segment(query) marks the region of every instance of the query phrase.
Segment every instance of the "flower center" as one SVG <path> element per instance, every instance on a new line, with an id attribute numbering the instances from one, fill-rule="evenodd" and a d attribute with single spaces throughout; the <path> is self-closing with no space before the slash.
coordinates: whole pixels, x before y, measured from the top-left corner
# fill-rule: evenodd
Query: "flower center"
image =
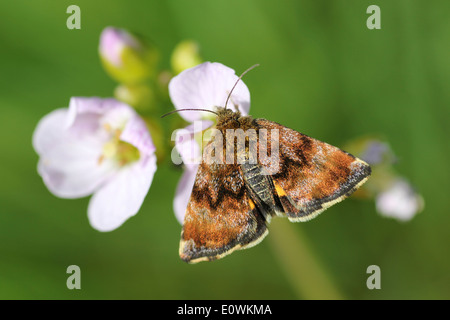
<path id="1" fill-rule="evenodd" d="M 116 129 L 113 136 L 111 140 L 104 144 L 102 152 L 98 160 L 99 165 L 106 159 L 114 159 L 121 166 L 137 161 L 141 157 L 138 149 L 132 145 L 124 141 L 120 141 L 120 136 L 122 131 L 120 129 Z M 109 126 L 105 126 L 105 129 L 110 132 L 112 131 Z"/>

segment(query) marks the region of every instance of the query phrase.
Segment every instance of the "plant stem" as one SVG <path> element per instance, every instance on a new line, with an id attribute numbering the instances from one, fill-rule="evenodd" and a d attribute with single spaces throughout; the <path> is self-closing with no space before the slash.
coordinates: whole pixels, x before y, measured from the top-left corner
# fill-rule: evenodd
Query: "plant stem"
<path id="1" fill-rule="evenodd" d="M 325 300 L 332 300 L 345 299 L 339 291 L 334 285 L 326 272 L 312 252 L 309 247 L 307 239 L 299 225 L 293 224 L 284 219 L 274 219 L 271 226 L 269 238 L 271 246 L 276 257 L 299 298 L 310 300 L 314 300 L 318 299 Z"/>

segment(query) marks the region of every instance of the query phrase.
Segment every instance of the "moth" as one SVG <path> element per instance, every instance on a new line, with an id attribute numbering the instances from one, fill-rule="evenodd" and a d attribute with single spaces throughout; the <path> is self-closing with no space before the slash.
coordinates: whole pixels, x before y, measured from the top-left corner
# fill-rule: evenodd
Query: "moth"
<path id="1" fill-rule="evenodd" d="M 180 240 L 179 253 L 181 259 L 189 263 L 219 259 L 237 250 L 249 248 L 260 243 L 268 233 L 268 224 L 273 216 L 287 217 L 291 222 L 301 222 L 310 220 L 331 206 L 343 200 L 355 191 L 370 177 L 371 169 L 367 163 L 338 148 L 266 119 L 256 119 L 251 116 L 244 116 L 239 112 L 220 106 L 216 111 L 205 110 L 216 114 L 216 134 L 204 148 L 185 216 Z M 252 131 L 257 135 L 245 135 L 244 147 L 237 146 L 237 137 L 226 134 L 237 130 L 244 133 Z M 249 156 L 252 142 L 257 156 L 262 147 L 270 156 L 263 159 Z M 278 134 L 277 147 L 268 136 L 275 130 Z M 277 163 L 270 163 L 272 152 L 277 152 Z M 263 130 L 267 131 L 267 138 L 259 134 Z M 223 150 L 218 142 L 217 136 L 221 138 Z M 232 159 L 228 158 L 231 147 Z"/>

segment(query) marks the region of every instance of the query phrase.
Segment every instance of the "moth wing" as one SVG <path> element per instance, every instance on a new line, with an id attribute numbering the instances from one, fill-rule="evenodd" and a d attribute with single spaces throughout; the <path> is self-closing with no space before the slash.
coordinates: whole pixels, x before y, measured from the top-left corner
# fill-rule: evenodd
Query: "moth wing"
<path id="1" fill-rule="evenodd" d="M 203 161 L 199 166 L 194 185 L 187 208 L 181 235 L 179 253 L 182 260 L 192 263 L 203 261 L 219 259 L 235 250 L 247 248 L 259 243 L 268 233 L 265 220 L 251 199 L 245 186 L 241 169 L 239 165 L 230 165 L 218 163 L 213 160 L 205 162 L 205 155 L 211 152 L 211 143 L 205 147 Z"/>
<path id="2" fill-rule="evenodd" d="M 370 166 L 365 162 L 338 148 L 310 137 L 274 122 L 263 119 L 257 119 L 258 126 L 267 129 L 267 151 L 269 158 L 275 149 L 270 138 L 272 129 L 277 129 L 279 137 L 279 161 L 275 165 L 266 161 L 260 164 L 272 173 L 271 177 L 278 197 L 284 212 L 291 221 L 303 221 L 310 220 L 329 207 L 345 199 L 363 184 L 369 178 L 371 171 Z"/>

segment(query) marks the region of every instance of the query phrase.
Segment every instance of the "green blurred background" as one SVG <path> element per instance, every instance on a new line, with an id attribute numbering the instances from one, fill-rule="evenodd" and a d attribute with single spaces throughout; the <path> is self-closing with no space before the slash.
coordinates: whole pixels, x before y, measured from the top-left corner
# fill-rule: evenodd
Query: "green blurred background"
<path id="1" fill-rule="evenodd" d="M 198 40 L 204 60 L 222 62 L 239 72 L 256 63 L 262 65 L 244 78 L 252 96 L 251 115 L 272 120 L 334 145 L 341 146 L 351 139 L 369 133 L 379 133 L 387 138 L 399 159 L 397 170 L 416 186 L 425 199 L 426 209 L 407 224 L 381 217 L 375 210 L 374 201 L 345 200 L 309 223 L 292 224 L 280 219 L 273 221 L 271 228 L 290 228 L 309 249 L 342 296 L 351 299 L 450 299 L 449 208 L 448 184 L 450 97 L 450 1 L 365 1 L 361 0 L 309 1 L 233 0 L 203 1 L 29 1 L 19 0 L 0 2 L 0 299 L 303 299 L 276 253 L 280 246 L 270 235 L 257 247 L 235 253 L 219 261 L 188 266 L 178 258 L 178 246 L 181 227 L 175 218 L 172 207 L 174 193 L 180 174 L 168 161 L 160 165 L 149 193 L 139 213 L 114 232 L 100 233 L 89 226 L 86 210 L 89 199 L 67 200 L 57 198 L 48 191 L 36 171 L 38 158 L 31 145 L 32 134 L 39 119 L 54 109 L 67 106 L 71 96 L 111 96 L 116 85 L 102 69 L 97 51 L 100 32 L 108 25 L 138 32 L 152 39 L 162 53 L 161 67 L 168 68 L 171 51 L 180 40 L 191 39 Z M 81 30 L 68 30 L 66 9 L 71 3 L 81 7 Z M 371 3 L 381 7 L 381 30 L 368 30 L 366 9 Z M 66 268 L 73 263 L 81 268 L 81 290 L 68 290 Z M 368 290 L 366 268 L 374 264 L 381 267 L 381 290 Z M 294 271 L 305 277 L 314 270 L 302 268 Z M 286 240 L 285 247 L 296 246 Z"/>

